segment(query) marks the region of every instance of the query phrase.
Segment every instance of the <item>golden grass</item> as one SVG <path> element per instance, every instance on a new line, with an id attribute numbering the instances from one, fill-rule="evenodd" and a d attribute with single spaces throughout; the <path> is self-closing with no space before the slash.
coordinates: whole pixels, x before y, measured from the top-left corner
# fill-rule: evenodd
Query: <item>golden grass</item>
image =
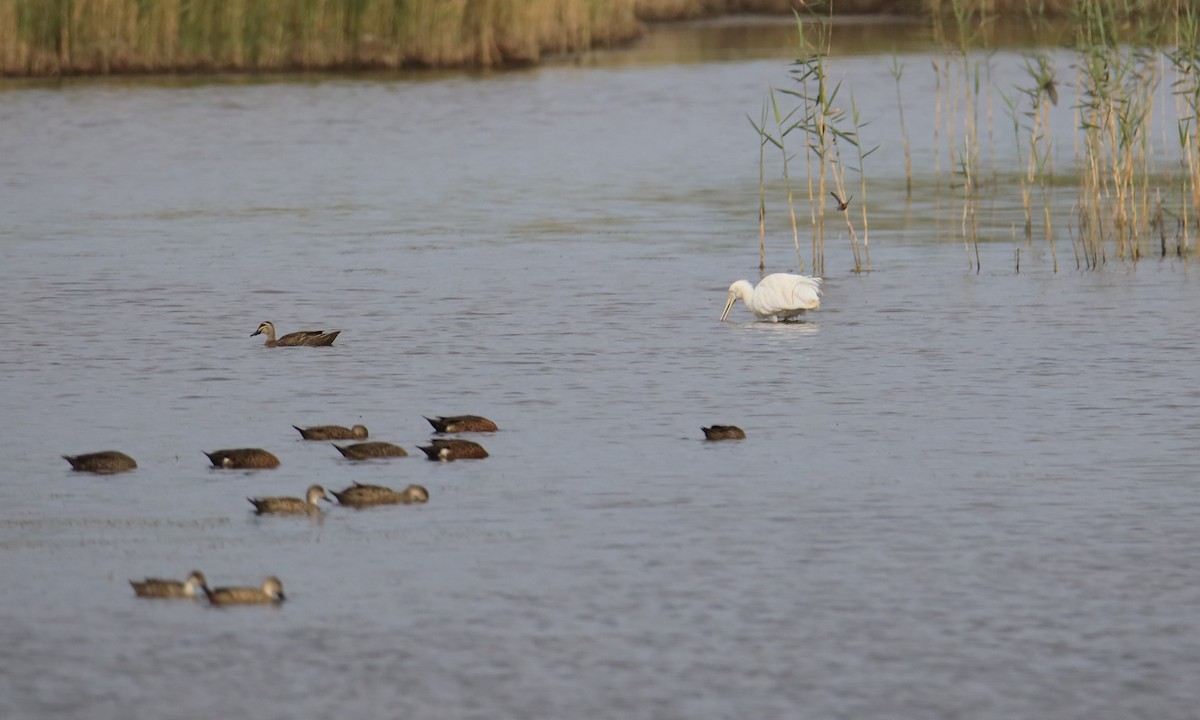
<path id="1" fill-rule="evenodd" d="M 303 69 L 492 66 L 536 63 L 546 53 L 578 51 L 638 37 L 643 27 L 634 15 L 634 0 L 0 0 L 0 73 L 11 75 L 79 74 L 123 72 L 161 72 L 299 70 Z"/>
<path id="2" fill-rule="evenodd" d="M 488 67 L 537 63 L 546 53 L 574 52 L 630 40 L 640 35 L 643 21 L 670 20 L 746 12 L 789 13 L 794 7 L 824 15 L 831 4 L 836 13 L 904 13 L 940 16 L 966 5 L 974 16 L 1063 16 L 1084 0 L 743 0 L 0 0 L 0 75 L 33 75 L 138 72 L 270 71 L 318 69 L 429 67 Z M 1161 13 L 1178 0 L 1118 0 L 1117 5 L 1125 14 Z"/>

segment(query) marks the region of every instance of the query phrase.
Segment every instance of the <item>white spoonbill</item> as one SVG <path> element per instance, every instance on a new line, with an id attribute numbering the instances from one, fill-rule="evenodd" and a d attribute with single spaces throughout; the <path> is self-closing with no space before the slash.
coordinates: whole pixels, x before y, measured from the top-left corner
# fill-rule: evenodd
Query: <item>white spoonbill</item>
<path id="1" fill-rule="evenodd" d="M 757 318 L 776 322 L 793 318 L 806 312 L 820 307 L 820 278 L 784 273 L 766 275 L 755 288 L 746 280 L 739 280 L 731 284 L 727 303 L 720 319 L 725 321 L 731 310 L 735 301 L 740 298 L 746 306 Z"/>

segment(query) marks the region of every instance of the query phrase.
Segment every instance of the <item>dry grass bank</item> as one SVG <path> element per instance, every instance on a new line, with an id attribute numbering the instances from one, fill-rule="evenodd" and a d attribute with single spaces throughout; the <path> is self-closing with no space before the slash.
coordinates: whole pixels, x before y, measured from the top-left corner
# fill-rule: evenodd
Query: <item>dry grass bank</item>
<path id="1" fill-rule="evenodd" d="M 644 21 L 674 20 L 743 12 L 786 13 L 799 6 L 818 13 L 828 12 L 828 0 L 697 0 L 0 0 L 0 74 L 22 76 L 148 72 L 266 71 L 315 69 L 433 67 L 488 67 L 537 63 L 545 53 L 573 52 L 628 41 L 642 34 Z M 838 13 L 950 14 L 953 2 L 992 14 L 1027 14 L 1033 7 L 1048 15 L 1067 13 L 1079 0 L 831 0 Z M 1195 6 L 1198 0 L 1115 0 L 1130 13 L 1160 11 L 1181 1 Z"/>
<path id="2" fill-rule="evenodd" d="M 489 66 L 536 63 L 544 53 L 567 52 L 629 40 L 642 32 L 631 0 L 0 0 L 0 72 L 10 75 L 38 75 L 137 72 L 244 71 L 350 68 Z"/>
<path id="3" fill-rule="evenodd" d="M 1069 17 L 1078 10 L 1082 0 L 635 0 L 635 14 L 642 20 L 676 20 L 739 13 L 759 13 L 784 14 L 796 10 L 822 15 L 829 15 L 831 8 L 836 15 L 912 15 L 952 17 L 957 12 L 965 12 L 973 16 L 1030 17 L 1059 18 Z M 1119 15 L 1131 18 L 1147 13 L 1165 14 L 1183 5 L 1200 11 L 1200 3 L 1195 0 L 1116 0 L 1112 4 Z"/>

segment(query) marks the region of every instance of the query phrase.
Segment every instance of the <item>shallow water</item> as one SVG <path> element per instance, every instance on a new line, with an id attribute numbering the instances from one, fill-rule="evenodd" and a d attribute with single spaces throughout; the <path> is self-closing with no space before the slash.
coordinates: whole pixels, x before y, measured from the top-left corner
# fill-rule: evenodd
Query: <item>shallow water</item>
<path id="1" fill-rule="evenodd" d="M 1159 260 L 1054 274 L 1043 245 L 1026 248 L 1017 274 L 1007 233 L 1016 216 L 997 211 L 977 275 L 925 205 L 879 192 L 870 274 L 855 275 L 843 240 L 829 240 L 824 305 L 800 324 L 756 324 L 739 304 L 729 324 L 717 322 L 729 281 L 757 276 L 757 143 L 747 122 L 786 63 L 752 56 L 696 62 L 567 66 L 483 77 L 317 78 L 286 82 L 198 84 L 85 82 L 0 93 L 0 157 L 4 157 L 0 353 L 4 481 L 0 486 L 0 713 L 4 717 L 450 717 L 1193 718 L 1200 653 L 1195 437 L 1200 429 L 1197 287 L 1190 265 Z M 428 506 L 330 510 L 323 519 L 254 517 L 246 495 L 298 495 L 313 481 L 338 490 L 354 481 L 429 487 Z M 193 603 L 136 601 L 126 579 L 184 574 L 202 568 L 213 584 L 253 584 L 279 574 L 290 599 L 282 608 L 210 609 Z M 431 436 L 422 414 L 485 413 L 503 429 L 476 437 L 492 454 L 483 462 L 429 463 L 414 448 Z M 303 442 L 290 425 L 362 423 L 416 457 L 352 464 L 325 443 Z M 281 329 L 342 329 L 333 348 L 270 350 L 248 334 L 265 318 Z M 276 471 L 214 471 L 201 451 L 250 445 L 272 449 L 284 462 Z M 72 473 L 59 456 L 109 448 L 137 457 L 138 471 L 106 478 Z M 845 60 L 867 87 L 880 115 L 893 87 L 877 56 Z M 798 269 L 777 201 L 768 270 Z M 700 425 L 737 423 L 748 440 L 705 444 Z M 894 147 L 877 164 L 895 186 Z"/>

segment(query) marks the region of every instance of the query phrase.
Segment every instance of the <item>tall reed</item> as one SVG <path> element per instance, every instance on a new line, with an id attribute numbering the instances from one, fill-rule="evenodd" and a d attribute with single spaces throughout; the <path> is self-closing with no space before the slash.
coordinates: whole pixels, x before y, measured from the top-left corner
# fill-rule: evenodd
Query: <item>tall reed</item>
<path id="1" fill-rule="evenodd" d="M 901 83 L 904 67 L 893 54 L 890 71 L 895 81 L 897 102 L 899 127 L 901 131 L 905 166 L 906 190 L 906 196 L 911 198 L 912 190 L 912 170 L 910 141 L 905 121 Z"/>
<path id="2" fill-rule="evenodd" d="M 786 89 L 781 91 L 799 100 L 799 118 L 791 127 L 802 130 L 805 136 L 807 184 L 812 232 L 812 263 L 815 274 L 823 275 L 825 271 L 825 202 L 831 143 L 830 112 L 840 86 L 830 88 L 826 62 L 832 36 L 832 25 L 817 19 L 812 21 L 814 40 L 809 40 L 805 31 L 805 24 L 798 13 L 796 17 L 799 31 L 799 54 L 789 72 L 798 89 Z"/>
<path id="3" fill-rule="evenodd" d="M 934 40 L 943 48 L 943 56 L 934 60 L 939 97 L 935 102 L 934 144 L 936 148 L 940 139 L 945 143 L 949 170 L 960 185 L 962 194 L 961 231 L 968 262 L 974 269 L 979 270 L 978 248 L 972 257 L 972 245 L 977 242 L 977 209 L 979 185 L 982 179 L 979 164 L 980 150 L 979 109 L 981 104 L 983 64 L 973 60 L 973 54 L 980 48 L 986 49 L 987 43 L 983 28 L 992 19 L 983 13 L 987 8 L 969 0 L 949 0 L 949 6 L 944 8 L 940 2 L 934 2 L 935 12 L 939 14 L 933 25 Z M 947 18 L 953 20 L 952 28 L 947 28 L 940 14 L 948 11 Z M 960 117 L 962 121 L 961 136 L 958 125 Z M 935 164 L 938 159 L 935 149 Z"/>
<path id="4" fill-rule="evenodd" d="M 861 212 L 863 231 L 862 245 L 865 258 L 866 269 L 869 273 L 871 268 L 869 234 L 867 185 L 865 169 L 865 158 L 879 148 L 876 146 L 864 151 L 861 141 L 862 135 L 861 129 L 867 124 L 862 120 L 857 106 L 852 97 L 851 102 L 853 127 L 855 140 L 854 144 L 858 157 L 858 164 L 857 168 L 860 182 L 860 199 L 858 205 Z M 861 271 L 861 267 L 856 266 L 856 271 Z"/>
<path id="5" fill-rule="evenodd" d="M 760 129 L 766 127 L 767 115 L 767 108 L 765 103 L 762 110 L 761 124 L 755 126 L 759 131 L 759 206 L 758 213 L 760 244 L 760 274 L 765 272 L 765 225 L 766 211 L 765 188 L 765 153 L 767 142 L 773 142 L 771 136 Z M 754 125 L 753 118 L 750 123 Z"/>
<path id="6" fill-rule="evenodd" d="M 1086 170 L 1081 199 L 1081 232 L 1092 268 L 1100 261 L 1105 233 L 1113 235 L 1117 256 L 1136 260 L 1141 257 L 1143 233 L 1149 220 L 1150 142 L 1148 131 L 1153 110 L 1154 95 L 1160 79 L 1156 54 L 1143 45 L 1119 43 L 1117 33 L 1115 0 L 1081 0 L 1077 21 L 1079 68 L 1077 80 L 1084 144 L 1083 166 Z"/>
<path id="7" fill-rule="evenodd" d="M 804 138 L 808 195 L 812 228 L 812 270 L 819 275 L 825 273 L 825 199 L 831 195 L 835 198 L 847 224 L 855 271 L 863 271 L 866 261 L 865 249 L 860 246 L 849 211 L 850 204 L 845 175 L 847 167 L 842 157 L 841 144 L 855 148 L 859 161 L 860 184 L 865 197 L 865 179 L 861 177 L 861 162 L 870 152 L 860 147 L 858 130 L 862 123 L 856 112 L 850 117 L 836 104 L 841 84 L 830 80 L 827 63 L 832 34 L 832 24 L 816 17 L 805 22 L 798 13 L 796 17 L 800 36 L 798 56 L 789 70 L 793 83 L 792 87 L 771 91 L 776 122 L 775 135 L 764 126 L 755 126 L 758 133 L 779 147 L 783 155 L 790 211 L 792 207 L 792 187 L 785 138 L 793 132 L 801 132 Z M 797 106 L 786 112 L 780 110 L 776 93 L 794 98 Z M 798 232 L 793 211 L 793 231 L 799 256 Z"/>
<path id="8" fill-rule="evenodd" d="M 1024 69 L 1033 83 L 1029 86 L 1016 89 L 1028 104 L 1029 109 L 1021 111 L 1021 100 L 1007 100 L 1017 134 L 1017 147 L 1021 148 L 1021 130 L 1028 132 L 1028 150 L 1026 154 L 1024 171 L 1021 176 L 1022 202 L 1025 214 L 1025 237 L 1027 243 L 1031 241 L 1033 220 L 1032 191 L 1035 186 L 1039 189 L 1041 198 L 1044 236 L 1051 253 L 1054 271 L 1059 270 L 1051 216 L 1051 204 L 1048 187 L 1051 175 L 1052 139 L 1048 132 L 1050 106 L 1058 103 L 1057 84 L 1052 60 L 1046 53 L 1041 52 L 1025 57 Z M 1027 121 L 1028 126 L 1021 126 L 1022 117 Z"/>
<path id="9" fill-rule="evenodd" d="M 786 113 L 782 111 L 778 102 L 776 89 L 772 87 L 769 91 L 770 105 L 775 123 L 774 132 L 767 127 L 767 106 L 764 105 L 762 118 L 759 124 L 747 116 L 759 137 L 760 149 L 760 193 L 759 216 L 760 238 L 760 273 L 765 272 L 765 220 L 764 151 L 768 143 L 775 146 L 780 152 L 784 180 L 794 245 L 800 270 L 803 271 L 805 265 L 799 242 L 798 223 L 796 218 L 794 192 L 790 170 L 790 156 L 786 141 L 787 136 L 796 130 L 803 128 L 801 124 L 793 122 L 793 118 L 804 106 L 799 106 Z M 809 195 L 811 201 L 812 193 L 810 176 Z M 814 246 L 814 264 L 817 251 Z M 804 138 L 807 147 L 808 138 Z"/>
<path id="10" fill-rule="evenodd" d="M 800 271 L 804 271 L 804 260 L 800 248 L 798 226 L 795 209 L 794 194 L 789 166 L 790 155 L 786 147 L 785 138 L 793 126 L 790 121 L 799 108 L 797 108 L 785 114 L 781 112 L 776 94 L 772 88 L 770 96 L 776 128 L 779 134 L 779 147 L 781 155 L 782 172 L 786 187 L 787 203 L 794 243 Z"/>
<path id="11" fill-rule="evenodd" d="M 1173 74 L 1172 91 L 1176 99 L 1177 133 L 1184 179 L 1180 186 L 1179 199 L 1180 211 L 1176 214 L 1179 238 L 1176 242 L 1176 254 L 1186 257 L 1190 252 L 1190 237 L 1196 225 L 1192 217 L 1200 211 L 1200 15 L 1192 5 L 1180 4 L 1177 8 L 1174 46 L 1166 55 L 1172 64 Z"/>

